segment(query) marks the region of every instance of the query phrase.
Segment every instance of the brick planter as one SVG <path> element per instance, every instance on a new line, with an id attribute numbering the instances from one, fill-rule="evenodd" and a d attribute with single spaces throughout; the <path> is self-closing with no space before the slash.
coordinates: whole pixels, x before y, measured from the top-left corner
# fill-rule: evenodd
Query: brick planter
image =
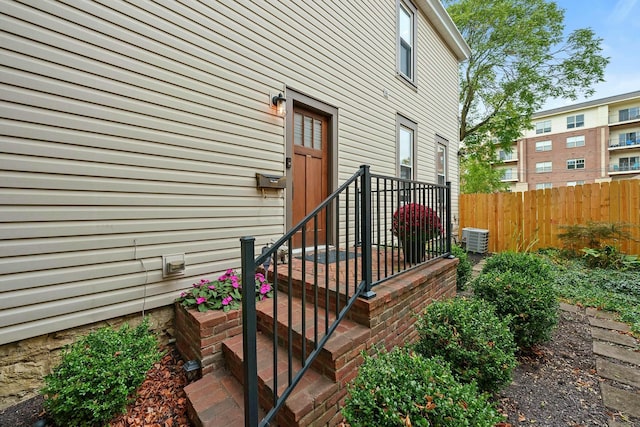
<path id="1" fill-rule="evenodd" d="M 242 333 L 242 318 L 240 310 L 199 312 L 193 309 L 188 310 L 179 304 L 175 304 L 175 324 L 176 346 L 184 360 L 198 360 L 202 368 L 202 376 L 224 366 L 224 361 L 221 344 L 224 339 L 238 335 Z"/>

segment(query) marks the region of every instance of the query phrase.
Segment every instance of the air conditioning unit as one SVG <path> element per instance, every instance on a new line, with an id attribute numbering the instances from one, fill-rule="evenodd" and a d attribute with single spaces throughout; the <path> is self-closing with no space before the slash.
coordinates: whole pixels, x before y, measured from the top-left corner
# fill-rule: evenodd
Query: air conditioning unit
<path id="1" fill-rule="evenodd" d="M 472 252 L 483 254 L 488 252 L 488 246 L 489 230 L 474 228 L 463 228 L 462 233 L 462 243 L 464 243 L 467 251 Z"/>

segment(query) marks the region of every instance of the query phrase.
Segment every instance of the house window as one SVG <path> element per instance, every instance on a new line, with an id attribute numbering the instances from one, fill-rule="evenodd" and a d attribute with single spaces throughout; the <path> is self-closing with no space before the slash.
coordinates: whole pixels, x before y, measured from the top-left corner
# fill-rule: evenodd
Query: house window
<path id="1" fill-rule="evenodd" d="M 566 141 L 566 144 L 567 148 L 571 148 L 584 146 L 585 144 L 585 138 L 582 134 L 581 136 L 568 137 Z"/>
<path id="2" fill-rule="evenodd" d="M 415 84 L 416 43 L 415 45 L 416 35 L 416 9 L 414 5 L 407 1 L 402 0 L 398 0 L 397 6 L 398 16 L 397 29 L 398 27 L 397 39 L 398 73 L 411 82 Z"/>
<path id="3" fill-rule="evenodd" d="M 575 128 L 584 126 L 584 114 L 578 114 L 580 115 L 576 115 L 567 117 L 567 129 Z"/>
<path id="4" fill-rule="evenodd" d="M 545 121 L 537 122 L 536 125 L 536 134 L 548 133 L 551 132 L 551 123 L 550 119 Z"/>
<path id="5" fill-rule="evenodd" d="M 630 108 L 619 110 L 619 121 L 624 121 L 638 119 L 640 118 L 640 107 L 632 107 L 634 108 Z"/>
<path id="6" fill-rule="evenodd" d="M 540 173 L 551 172 L 552 170 L 552 162 L 539 162 L 537 163 L 536 164 L 536 173 Z"/>
<path id="7" fill-rule="evenodd" d="M 552 149 L 552 141 L 537 141 L 535 147 L 535 151 L 538 152 L 547 151 L 551 151 Z"/>
<path id="8" fill-rule="evenodd" d="M 552 187 L 552 183 L 548 182 L 546 183 L 540 183 L 536 184 L 536 190 L 547 189 L 551 189 Z"/>
<path id="9" fill-rule="evenodd" d="M 585 167 L 585 160 L 583 159 L 570 159 L 568 160 L 567 161 L 567 169 L 584 169 Z"/>
<path id="10" fill-rule="evenodd" d="M 571 186 L 584 185 L 584 180 L 580 180 L 578 181 L 569 181 L 567 182 L 567 186 Z"/>
<path id="11" fill-rule="evenodd" d="M 436 162 L 437 184 L 441 185 L 445 185 L 446 181 L 446 165 L 447 153 L 446 146 L 438 142 L 437 147 Z"/>
<path id="12" fill-rule="evenodd" d="M 400 178 L 412 180 L 416 177 L 414 175 L 415 163 L 415 145 L 417 129 L 417 124 L 409 120 L 402 116 L 397 116 L 397 132 L 398 166 L 398 175 Z"/>

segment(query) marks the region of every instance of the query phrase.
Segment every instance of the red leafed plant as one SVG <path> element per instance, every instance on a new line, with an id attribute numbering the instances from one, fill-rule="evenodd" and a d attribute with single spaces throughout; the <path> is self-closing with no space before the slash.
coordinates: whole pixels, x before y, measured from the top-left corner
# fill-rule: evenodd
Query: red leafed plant
<path id="1" fill-rule="evenodd" d="M 391 232 L 400 239 L 409 240 L 418 240 L 425 241 L 443 233 L 443 228 L 441 220 L 433 209 L 417 203 L 412 203 L 401 206 L 393 215 Z"/>

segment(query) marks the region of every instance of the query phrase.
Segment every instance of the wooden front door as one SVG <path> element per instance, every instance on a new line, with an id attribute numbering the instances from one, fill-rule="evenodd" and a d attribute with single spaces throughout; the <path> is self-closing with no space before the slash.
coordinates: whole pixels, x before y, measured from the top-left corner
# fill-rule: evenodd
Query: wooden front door
<path id="1" fill-rule="evenodd" d="M 321 203 L 328 195 L 328 117 L 302 108 L 295 107 L 293 114 L 293 159 L 292 170 L 293 176 L 292 199 L 292 226 L 294 226 Z M 326 213 L 322 212 L 318 218 L 317 233 L 317 241 L 315 240 L 314 225 L 313 221 L 307 224 L 305 246 L 323 245 L 326 241 Z M 293 242 L 294 248 L 302 247 L 302 231 L 294 236 Z"/>

